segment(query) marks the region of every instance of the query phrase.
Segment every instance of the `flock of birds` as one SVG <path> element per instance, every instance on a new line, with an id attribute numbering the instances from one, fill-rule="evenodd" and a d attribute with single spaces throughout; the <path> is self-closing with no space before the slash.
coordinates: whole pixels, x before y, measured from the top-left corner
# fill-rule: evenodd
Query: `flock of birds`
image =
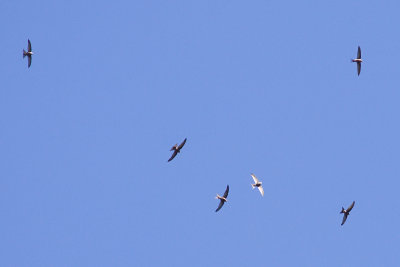
<path id="1" fill-rule="evenodd" d="M 216 199 L 220 201 L 218 206 L 215 212 L 218 212 L 228 200 L 227 199 L 229 192 L 229 185 L 227 185 L 227 186 L 223 195 L 224 196 L 220 196 L 219 194 L 216 195 Z M 174 152 L 168 160 L 168 162 L 172 161 L 181 150 L 184 146 L 187 140 L 187 138 L 185 138 L 182 142 L 179 146 L 177 142 L 173 147 L 169 150 Z M 253 174 L 251 174 L 252 177 L 254 181 L 254 184 L 251 184 L 252 188 L 258 188 L 259 191 L 262 196 L 264 196 L 264 190 L 262 186 L 262 182 L 258 180 L 258 178 Z M 351 205 L 346 209 L 342 208 L 340 214 L 344 213 L 341 225 L 343 225 L 346 221 L 348 216 L 353 208 L 355 204 L 354 200 Z M 360 54 L 361 56 L 360 48 L 359 46 L 358 51 L 358 55 L 357 59 L 353 59 L 353 62 L 357 62 L 358 68 L 358 74 L 360 73 L 361 59 Z M 360 60 L 358 61 L 355 60 Z"/>
<path id="2" fill-rule="evenodd" d="M 218 212 L 223 206 L 227 202 L 227 198 L 229 193 L 229 185 L 227 185 L 226 189 L 222 197 L 218 193 L 216 197 L 220 202 L 215 212 Z M 174 152 L 168 160 L 168 163 L 174 159 L 184 146 L 188 138 L 185 138 L 180 145 L 176 144 L 169 150 Z M 31 65 L 33 52 L 32 51 L 32 46 L 30 41 L 28 38 L 28 44 L 27 51 L 23 50 L 23 58 L 28 57 L 28 69 Z M 362 59 L 361 58 L 361 49 L 358 45 L 357 58 L 350 60 L 357 63 L 357 74 L 360 76 Z M 264 196 L 264 190 L 262 186 L 262 182 L 258 180 L 258 178 L 253 174 L 251 174 L 255 184 L 251 184 L 252 188 L 258 188 L 262 196 Z M 346 209 L 342 208 L 340 214 L 344 213 L 341 225 L 345 223 L 350 212 L 353 208 L 355 204 L 354 200 L 351 205 Z"/>

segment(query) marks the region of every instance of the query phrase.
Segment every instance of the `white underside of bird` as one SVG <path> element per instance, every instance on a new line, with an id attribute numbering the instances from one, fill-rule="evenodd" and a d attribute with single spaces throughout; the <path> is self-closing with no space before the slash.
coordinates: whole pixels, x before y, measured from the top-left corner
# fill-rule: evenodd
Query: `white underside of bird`
<path id="1" fill-rule="evenodd" d="M 251 174 L 252 177 L 255 183 L 256 184 L 251 184 L 252 188 L 254 189 L 256 186 L 260 192 L 263 197 L 264 195 L 264 190 L 262 186 L 262 182 L 259 181 L 254 174 Z"/>
<path id="2" fill-rule="evenodd" d="M 218 194 L 216 194 L 218 195 L 214 198 L 219 199 L 223 201 L 227 202 L 227 199 L 226 198 L 221 196 Z"/>

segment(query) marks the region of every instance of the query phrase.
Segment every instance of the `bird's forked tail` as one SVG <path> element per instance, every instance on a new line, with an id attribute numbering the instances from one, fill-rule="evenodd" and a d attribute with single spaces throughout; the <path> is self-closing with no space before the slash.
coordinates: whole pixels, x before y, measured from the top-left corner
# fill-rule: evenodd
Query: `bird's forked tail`
<path id="1" fill-rule="evenodd" d="M 25 58 L 26 54 L 26 52 L 23 48 L 23 58 Z"/>
<path id="2" fill-rule="evenodd" d="M 251 185 L 254 190 L 255 186 L 255 185 L 251 184 Z"/>
<path id="3" fill-rule="evenodd" d="M 345 213 L 345 210 L 342 206 L 342 209 L 340 213 Z"/>

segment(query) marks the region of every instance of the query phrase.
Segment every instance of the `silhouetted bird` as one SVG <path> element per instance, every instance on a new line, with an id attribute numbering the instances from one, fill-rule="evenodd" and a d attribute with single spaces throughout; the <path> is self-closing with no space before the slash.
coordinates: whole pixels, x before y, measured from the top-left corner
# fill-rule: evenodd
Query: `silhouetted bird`
<path id="1" fill-rule="evenodd" d="M 358 75 L 360 75 L 361 67 L 362 60 L 361 57 L 361 50 L 359 45 L 358 47 L 357 58 L 355 59 L 350 60 L 353 62 L 356 62 L 357 64 L 357 69 Z"/>
<path id="2" fill-rule="evenodd" d="M 254 174 L 251 174 L 252 177 L 255 183 L 256 184 L 251 184 L 253 189 L 256 187 L 258 188 L 262 196 L 264 196 L 264 191 L 262 186 L 262 182 L 260 182 Z"/>
<path id="3" fill-rule="evenodd" d="M 342 210 L 341 210 L 340 214 L 343 213 L 344 213 L 343 219 L 341 225 L 343 225 L 345 223 L 350 212 L 353 208 L 355 204 L 355 201 L 353 201 L 353 203 L 345 210 L 342 206 Z"/>
<path id="4" fill-rule="evenodd" d="M 229 191 L 229 185 L 227 185 L 227 187 L 225 191 L 223 196 L 222 197 L 217 194 L 216 199 L 219 199 L 220 201 L 219 205 L 215 212 L 217 212 L 221 209 L 225 202 L 227 202 L 227 198 Z"/>
<path id="5" fill-rule="evenodd" d="M 25 51 L 23 48 L 23 58 L 25 58 L 25 56 L 28 56 L 28 69 L 31 65 L 32 57 L 33 54 L 30 40 L 28 38 L 28 46 L 27 50 L 29 51 Z"/>
<path id="6" fill-rule="evenodd" d="M 171 149 L 170 151 L 174 151 L 172 155 L 168 161 L 169 162 L 173 159 L 174 159 L 177 154 L 181 152 L 180 151 L 185 144 L 187 139 L 186 137 L 183 142 L 178 146 L 178 144 L 174 145 Z"/>

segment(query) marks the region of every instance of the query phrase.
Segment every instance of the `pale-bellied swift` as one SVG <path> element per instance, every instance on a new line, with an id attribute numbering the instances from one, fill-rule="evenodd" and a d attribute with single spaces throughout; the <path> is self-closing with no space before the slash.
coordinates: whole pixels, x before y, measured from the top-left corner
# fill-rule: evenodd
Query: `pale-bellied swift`
<path id="1" fill-rule="evenodd" d="M 264 191 L 262 186 L 262 182 L 260 182 L 254 174 L 251 174 L 251 175 L 253 179 L 255 184 L 251 184 L 253 189 L 256 187 L 257 187 L 263 197 L 264 195 Z"/>
<path id="2" fill-rule="evenodd" d="M 217 212 L 221 209 L 225 202 L 227 202 L 227 199 L 229 191 L 229 185 L 227 185 L 227 187 L 225 191 L 223 196 L 222 197 L 217 194 L 216 199 L 219 199 L 220 201 L 218 208 L 214 211 Z"/>
<path id="3" fill-rule="evenodd" d="M 355 59 L 350 60 L 353 62 L 356 62 L 357 64 L 357 71 L 359 77 L 361 70 L 361 65 L 362 61 L 361 56 L 361 50 L 359 45 L 358 47 L 357 58 Z"/>

